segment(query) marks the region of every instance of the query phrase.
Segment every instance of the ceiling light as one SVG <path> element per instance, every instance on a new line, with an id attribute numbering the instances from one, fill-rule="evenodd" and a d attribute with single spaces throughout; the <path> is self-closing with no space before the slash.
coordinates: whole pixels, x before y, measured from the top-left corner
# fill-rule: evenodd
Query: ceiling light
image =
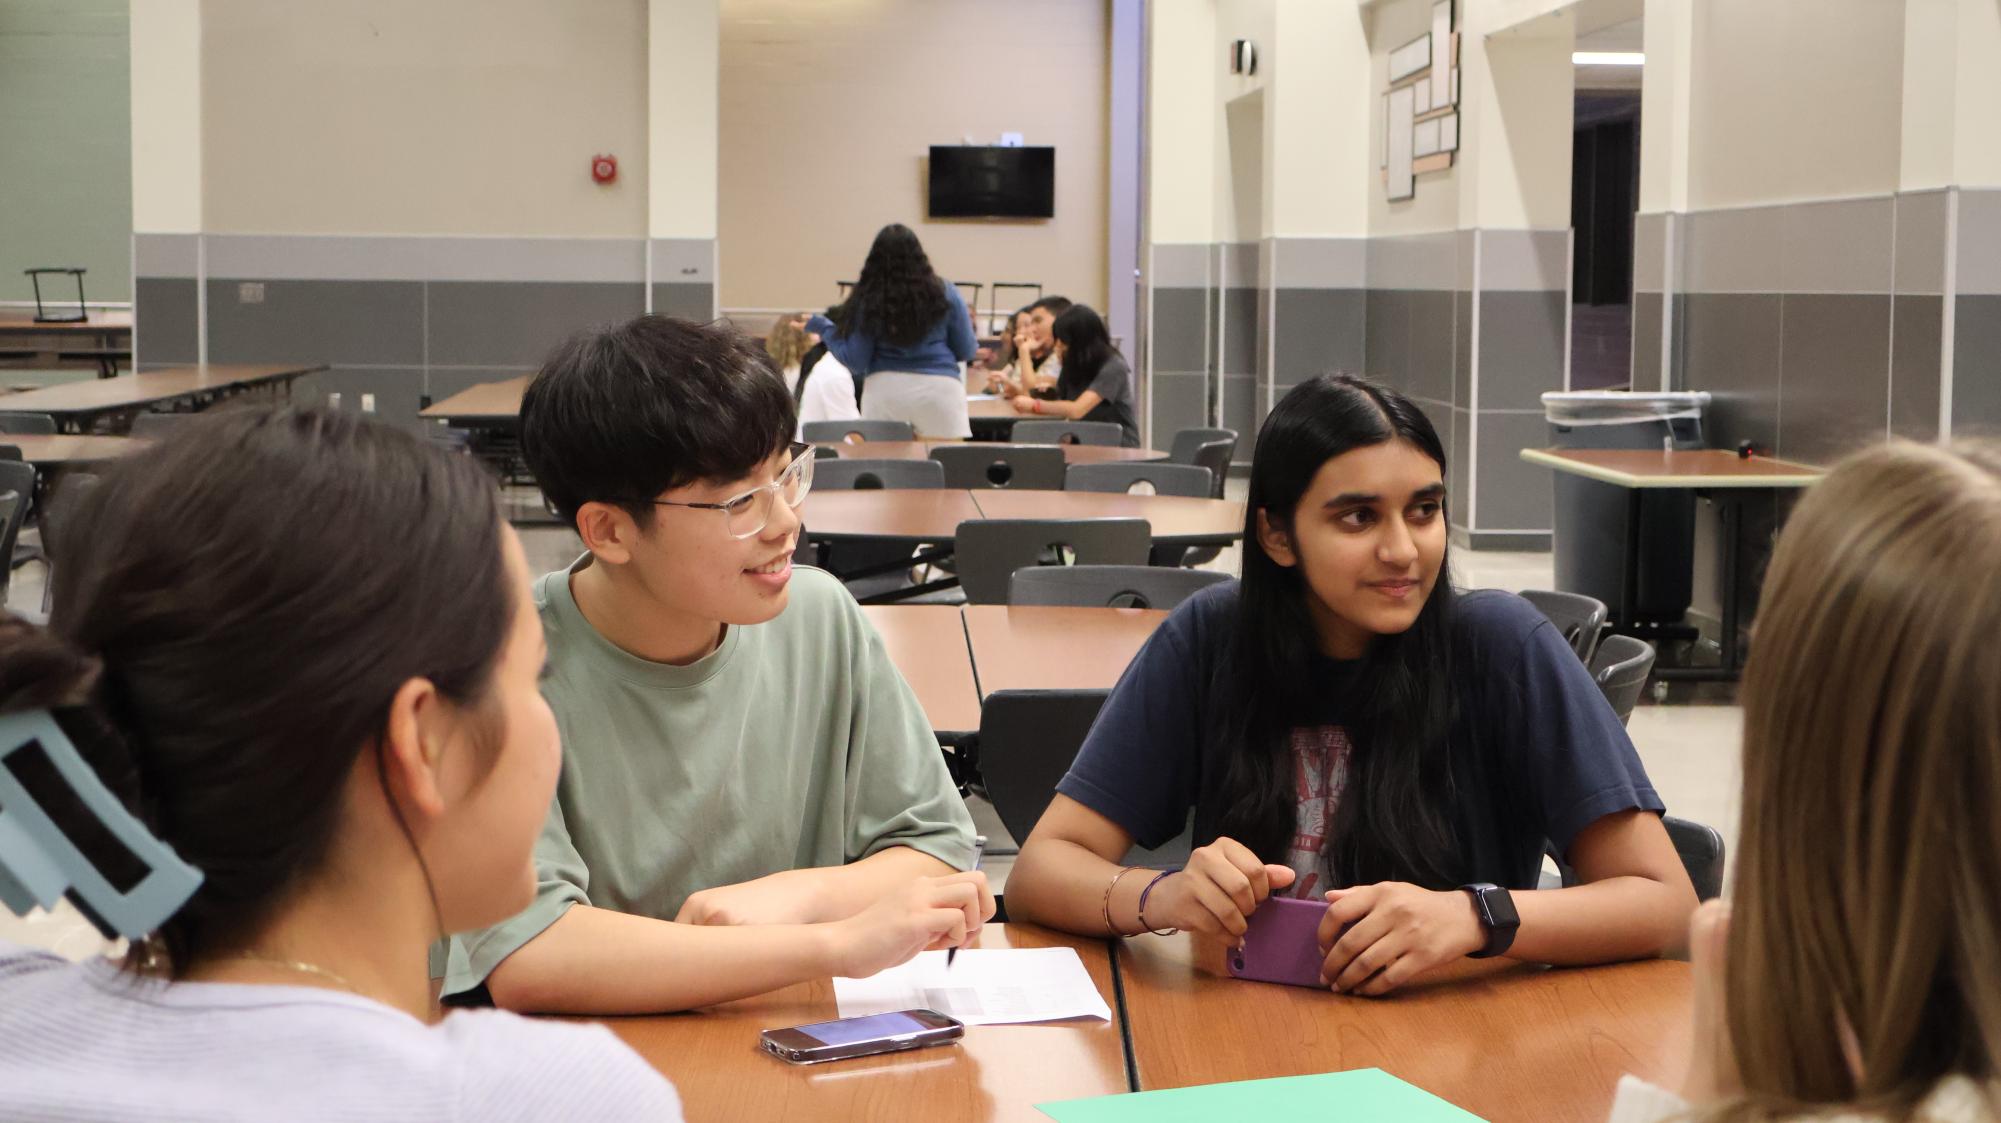
<path id="1" fill-rule="evenodd" d="M 1644 52 L 1615 52 L 1577 51 L 1572 54 L 1572 61 L 1575 66 L 1643 66 L 1645 59 Z"/>

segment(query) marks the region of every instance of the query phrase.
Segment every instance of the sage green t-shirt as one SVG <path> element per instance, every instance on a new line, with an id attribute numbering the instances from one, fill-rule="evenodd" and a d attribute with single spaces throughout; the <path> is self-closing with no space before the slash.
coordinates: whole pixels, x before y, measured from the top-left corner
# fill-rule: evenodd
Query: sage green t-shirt
<path id="1" fill-rule="evenodd" d="M 767 624 L 728 627 L 718 649 L 691 665 L 676 666 L 641 660 L 610 643 L 587 622 L 571 594 L 570 575 L 591 561 L 588 554 L 569 570 L 543 575 L 533 589 L 549 645 L 551 671 L 542 688 L 560 727 L 564 756 L 556 797 L 536 850 L 540 888 L 529 909 L 500 925 L 453 939 L 443 993 L 467 991 L 576 902 L 670 921 L 693 892 L 791 869 L 842 865 L 894 846 L 909 846 L 962 870 L 972 862 L 973 827 L 924 713 L 851 596 L 831 575 L 813 568 L 795 568 L 787 608 Z"/>

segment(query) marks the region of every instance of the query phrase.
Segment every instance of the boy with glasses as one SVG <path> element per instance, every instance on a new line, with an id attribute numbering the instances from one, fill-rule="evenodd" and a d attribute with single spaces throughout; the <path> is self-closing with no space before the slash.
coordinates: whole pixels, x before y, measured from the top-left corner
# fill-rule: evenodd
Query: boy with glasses
<path id="1" fill-rule="evenodd" d="M 791 565 L 814 467 L 810 447 L 793 443 L 794 403 L 752 342 L 729 328 L 647 316 L 573 337 L 548 360 L 521 402 L 521 448 L 545 494 L 589 550 L 570 568 L 540 577 L 534 590 L 551 651 L 544 692 L 558 719 L 567 759 L 536 857 L 540 884 L 534 905 L 502 926 L 453 940 L 444 994 L 486 987 L 497 1004 L 531 1012 L 617 1014 L 697 1008 L 819 976 L 871 974 L 926 949 L 961 943 L 995 908 L 973 861 L 973 829 L 922 710 L 848 592 L 828 574 Z"/>

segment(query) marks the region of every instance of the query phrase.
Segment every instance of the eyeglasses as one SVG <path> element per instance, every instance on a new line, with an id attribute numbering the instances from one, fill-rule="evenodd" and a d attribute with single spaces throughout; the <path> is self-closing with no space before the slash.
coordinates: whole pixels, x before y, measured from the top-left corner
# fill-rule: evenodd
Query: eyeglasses
<path id="1" fill-rule="evenodd" d="M 647 500 L 653 504 L 723 512 L 726 531 L 732 539 L 743 540 L 758 535 L 768 526 L 774 497 L 782 498 L 788 507 L 796 510 L 809 493 L 813 476 L 814 461 L 809 444 L 793 443 L 789 450 L 793 460 L 773 482 L 749 490 L 721 503 L 712 503 Z"/>

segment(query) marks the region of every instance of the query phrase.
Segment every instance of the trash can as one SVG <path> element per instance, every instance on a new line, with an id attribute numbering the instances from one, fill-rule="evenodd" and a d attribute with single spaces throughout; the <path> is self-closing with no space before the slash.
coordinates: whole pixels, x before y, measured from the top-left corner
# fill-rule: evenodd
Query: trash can
<path id="1" fill-rule="evenodd" d="M 1711 396 L 1706 392 L 1667 392 L 1579 391 L 1542 394 L 1552 447 L 1570 449 L 1690 450 L 1704 447 L 1701 422 Z M 1622 602 L 1629 497 L 1627 489 L 1564 472 L 1553 472 L 1554 574 L 1557 590 L 1589 594 L 1611 607 L 1616 615 Z M 1695 496 L 1686 490 L 1648 490 L 1641 493 L 1638 572 L 1634 622 L 1668 623 L 1682 620 L 1691 599 Z"/>

